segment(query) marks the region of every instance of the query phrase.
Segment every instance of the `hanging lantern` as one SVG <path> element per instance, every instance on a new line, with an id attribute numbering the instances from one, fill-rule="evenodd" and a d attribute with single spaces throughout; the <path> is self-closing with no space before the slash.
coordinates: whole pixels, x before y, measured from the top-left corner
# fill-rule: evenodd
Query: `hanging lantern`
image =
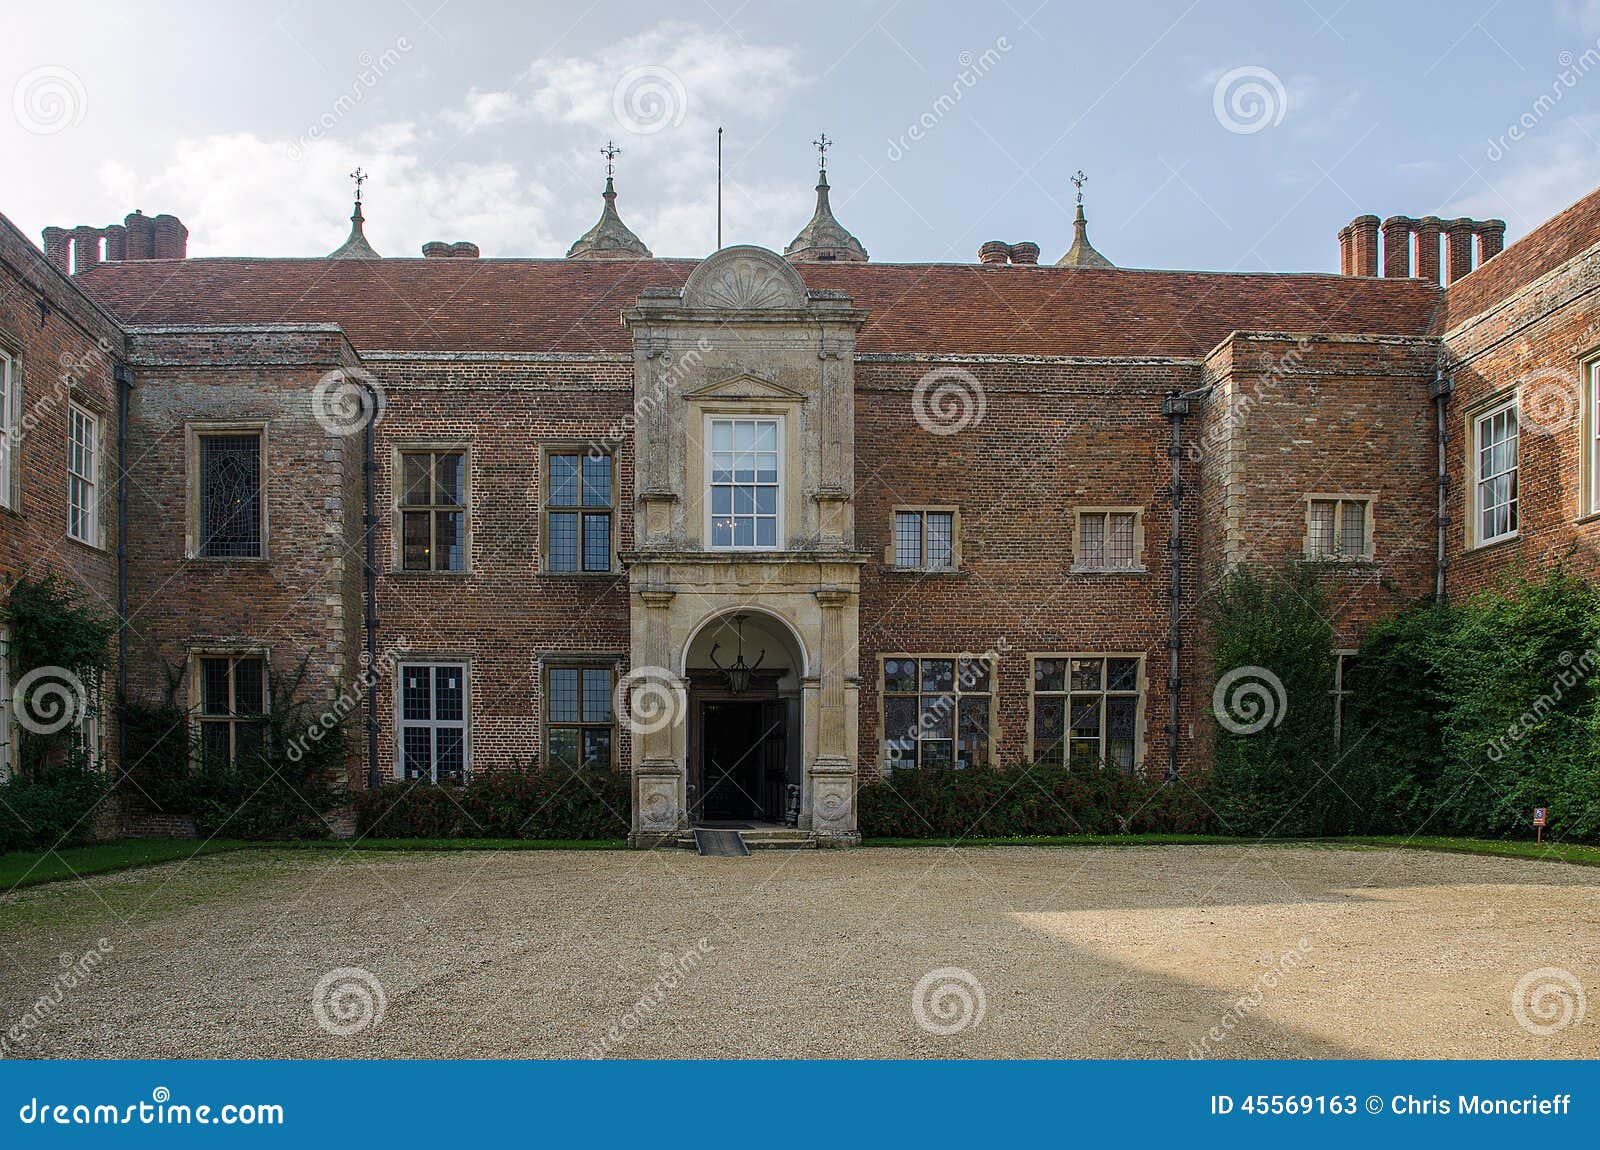
<path id="1" fill-rule="evenodd" d="M 738 648 L 734 662 L 729 667 L 723 667 L 715 656 L 721 644 L 714 644 L 709 654 L 710 660 L 722 675 L 730 691 L 736 694 L 744 693 L 749 687 L 752 675 L 759 667 L 764 660 L 765 650 L 761 651 L 754 665 L 747 664 L 744 656 L 743 637 L 743 625 L 746 618 L 744 613 L 733 615 L 738 637 Z"/>

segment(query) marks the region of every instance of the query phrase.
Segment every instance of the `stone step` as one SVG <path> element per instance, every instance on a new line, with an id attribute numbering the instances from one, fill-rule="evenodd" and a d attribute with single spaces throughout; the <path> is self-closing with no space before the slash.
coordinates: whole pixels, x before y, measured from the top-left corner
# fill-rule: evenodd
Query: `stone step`
<path id="1" fill-rule="evenodd" d="M 749 850 L 792 850 L 817 849 L 817 843 L 811 832 L 793 828 L 771 827 L 768 828 L 742 829 L 738 831 Z M 679 831 L 674 844 L 680 848 L 691 850 L 697 849 L 692 831 Z"/>

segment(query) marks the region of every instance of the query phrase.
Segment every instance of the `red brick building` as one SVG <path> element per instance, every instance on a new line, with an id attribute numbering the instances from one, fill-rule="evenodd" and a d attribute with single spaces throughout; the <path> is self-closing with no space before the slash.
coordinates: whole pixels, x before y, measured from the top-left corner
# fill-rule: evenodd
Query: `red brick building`
<path id="1" fill-rule="evenodd" d="M 832 215 L 823 179 L 815 216 L 784 254 L 730 247 L 699 261 L 656 259 L 622 221 L 608 180 L 600 222 L 562 259 L 483 259 L 471 243 L 424 245 L 423 258 L 380 257 L 364 239 L 359 204 L 350 240 L 328 259 L 186 258 L 180 222 L 135 214 L 112 228 L 47 229 L 43 256 L 7 225 L 0 232 L 0 349 L 8 368 L 8 490 L 0 516 L 0 573 L 60 569 L 110 604 L 123 599 L 128 690 L 149 695 L 179 669 L 208 754 L 229 756 L 274 671 L 309 660 L 308 688 L 329 708 L 371 710 L 373 745 L 350 770 L 357 786 L 401 777 L 443 782 L 548 760 L 597 762 L 633 772 L 635 842 L 660 842 L 701 821 L 793 823 L 819 843 L 855 842 L 855 789 L 895 766 L 1076 756 L 1158 775 L 1202 769 L 1214 678 L 1195 613 L 1203 588 L 1230 564 L 1333 559 L 1337 635 L 1353 647 L 1365 622 L 1420 597 L 1484 588 L 1496 572 L 1578 554 L 1591 569 L 1600 528 L 1599 192 L 1503 251 L 1500 222 L 1361 216 L 1340 233 L 1342 274 L 1226 274 L 1117 269 L 1089 245 L 1081 213 L 1067 257 L 1041 266 L 1037 244 L 986 243 L 974 264 L 877 264 Z M 80 408 L 98 430 L 93 538 L 73 543 L 72 425 Z M 41 418 L 21 427 L 66 358 L 87 357 Z M 117 455 L 115 367 L 126 382 L 126 442 Z"/>

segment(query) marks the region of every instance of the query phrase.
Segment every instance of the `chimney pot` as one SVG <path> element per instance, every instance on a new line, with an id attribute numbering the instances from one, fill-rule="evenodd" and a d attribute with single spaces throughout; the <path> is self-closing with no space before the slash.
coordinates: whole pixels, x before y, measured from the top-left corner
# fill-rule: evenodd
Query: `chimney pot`
<path id="1" fill-rule="evenodd" d="M 153 259 L 186 259 L 186 244 L 188 232 L 186 228 L 177 217 L 167 214 L 155 216 L 153 221 L 154 229 Z"/>
<path id="2" fill-rule="evenodd" d="M 1353 274 L 1362 276 L 1377 277 L 1379 269 L 1379 237 L 1380 221 L 1377 215 L 1357 216 L 1351 223 L 1353 242 Z"/>
<path id="3" fill-rule="evenodd" d="M 1479 244 L 1478 258 L 1479 266 L 1503 250 L 1506 221 L 1496 219 L 1479 222 L 1477 231 Z"/>
<path id="4" fill-rule="evenodd" d="M 1437 217 L 1425 216 L 1416 222 L 1416 276 L 1435 284 L 1440 284 L 1440 237 L 1444 222 Z"/>
<path id="5" fill-rule="evenodd" d="M 51 226 L 43 229 L 44 250 L 48 259 L 63 273 L 70 274 L 72 253 L 72 234 L 67 229 Z"/>
<path id="6" fill-rule="evenodd" d="M 1340 252 L 1340 275 L 1354 275 L 1353 230 L 1349 224 L 1339 230 L 1338 237 Z"/>
<path id="7" fill-rule="evenodd" d="M 1010 246 L 1009 255 L 1011 263 L 1019 265 L 1036 265 L 1039 259 L 1040 249 L 1039 245 L 1030 241 L 1024 241 Z"/>
<path id="8" fill-rule="evenodd" d="M 74 274 L 81 273 L 97 265 L 101 258 L 100 253 L 101 235 L 100 230 L 86 225 L 80 225 L 72 230 Z"/>
<path id="9" fill-rule="evenodd" d="M 1010 259 L 1010 245 L 1004 241 L 994 240 L 983 243 L 979 248 L 978 257 L 980 263 L 987 264 L 1004 264 Z"/>
<path id="10" fill-rule="evenodd" d="M 1473 237 L 1473 221 L 1463 218 L 1443 222 L 1445 237 L 1445 277 L 1447 283 L 1453 283 L 1472 271 Z"/>
<path id="11" fill-rule="evenodd" d="M 1405 278 L 1411 275 L 1410 237 L 1415 221 L 1407 217 L 1392 216 L 1382 222 L 1383 258 L 1383 276 Z"/>

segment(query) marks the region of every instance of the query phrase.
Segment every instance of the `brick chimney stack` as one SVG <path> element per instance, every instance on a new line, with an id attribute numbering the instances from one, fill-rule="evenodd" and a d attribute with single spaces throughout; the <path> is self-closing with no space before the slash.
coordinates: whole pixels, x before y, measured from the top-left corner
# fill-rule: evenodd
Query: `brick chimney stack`
<path id="1" fill-rule="evenodd" d="M 1417 221 L 1416 230 L 1417 263 L 1416 270 L 1417 277 L 1436 284 L 1440 282 L 1440 241 L 1442 222 L 1438 217 L 1426 216 Z"/>
<path id="2" fill-rule="evenodd" d="M 72 241 L 71 234 L 67 229 L 52 226 L 44 229 L 43 234 L 45 253 L 50 262 L 66 275 L 71 273 L 71 253 Z"/>
<path id="3" fill-rule="evenodd" d="M 1442 219 L 1430 216 L 1418 219 L 1393 215 L 1381 222 L 1382 250 L 1382 274 L 1386 277 L 1416 277 L 1436 284 L 1441 282 L 1441 236 L 1443 241 L 1444 282 L 1451 284 L 1503 250 L 1505 223 L 1501 220 Z M 1341 275 L 1378 275 L 1378 217 L 1360 216 L 1339 231 Z M 1477 260 L 1474 264 L 1473 237 L 1477 236 Z M 1412 257 L 1412 236 L 1415 236 L 1415 253 Z"/>
<path id="4" fill-rule="evenodd" d="M 1473 221 L 1463 218 L 1444 221 L 1445 247 L 1445 277 L 1447 283 L 1453 283 L 1472 271 L 1473 241 Z"/>
<path id="5" fill-rule="evenodd" d="M 1478 261 L 1480 265 L 1503 250 L 1505 226 L 1505 221 L 1496 219 L 1481 222 L 1478 226 L 1477 233 L 1479 242 Z"/>
<path id="6" fill-rule="evenodd" d="M 1009 260 L 1010 245 L 1006 241 L 993 240 L 983 243 L 980 247 L 978 253 L 979 262 L 983 264 L 1006 264 Z"/>
<path id="7" fill-rule="evenodd" d="M 1379 269 L 1379 239 L 1380 219 L 1374 215 L 1364 215 L 1356 218 L 1350 225 L 1352 232 L 1353 260 L 1352 275 L 1377 277 Z"/>
<path id="8" fill-rule="evenodd" d="M 101 261 L 100 248 L 102 231 L 85 225 L 81 225 L 72 231 L 74 271 L 81 272 L 95 266 Z"/>
<path id="9" fill-rule="evenodd" d="M 1394 216 L 1382 221 L 1383 256 L 1383 276 L 1405 278 L 1411 275 L 1410 235 L 1413 221 L 1406 217 Z"/>
<path id="10" fill-rule="evenodd" d="M 83 225 L 70 229 L 49 226 L 43 230 L 44 253 L 56 267 L 68 275 L 88 270 L 102 261 L 186 258 L 188 230 L 177 217 L 169 214 L 147 217 L 138 209 L 124 218 L 122 223 L 99 228 Z"/>

